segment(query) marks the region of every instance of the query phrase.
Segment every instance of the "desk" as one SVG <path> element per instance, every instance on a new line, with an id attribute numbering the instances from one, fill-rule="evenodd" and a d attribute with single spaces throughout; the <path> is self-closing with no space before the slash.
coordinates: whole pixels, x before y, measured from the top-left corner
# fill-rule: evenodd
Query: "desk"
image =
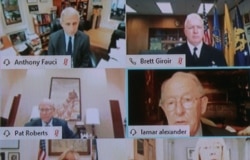
<path id="1" fill-rule="evenodd" d="M 112 29 L 102 28 L 99 28 L 95 29 L 91 29 L 87 31 L 84 32 L 90 37 L 90 45 L 95 47 L 100 48 L 107 50 L 108 50 L 109 45 L 112 33 L 113 33 L 113 30 Z"/>
<path id="2" fill-rule="evenodd" d="M 95 29 L 91 29 L 87 31 L 83 32 L 85 33 L 89 36 L 90 40 L 90 48 L 91 50 L 94 54 L 98 62 L 103 58 L 107 56 L 108 52 L 109 45 L 113 31 L 112 29 L 102 28 L 99 28 Z"/>

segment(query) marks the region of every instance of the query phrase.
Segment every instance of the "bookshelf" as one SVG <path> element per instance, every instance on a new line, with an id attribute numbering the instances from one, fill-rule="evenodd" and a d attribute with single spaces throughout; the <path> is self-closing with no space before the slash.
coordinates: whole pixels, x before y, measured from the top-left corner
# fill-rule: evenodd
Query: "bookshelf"
<path id="1" fill-rule="evenodd" d="M 180 45 L 185 42 L 185 36 L 183 32 L 183 28 L 149 28 L 149 50 L 169 50 L 169 49 L 177 46 Z"/>
<path id="2" fill-rule="evenodd" d="M 87 19 L 88 12 L 88 8 L 89 0 L 53 0 L 53 4 L 55 7 L 56 5 L 58 9 L 57 16 L 60 17 L 60 14 L 62 10 L 66 7 L 69 7 L 70 6 L 74 8 L 79 11 L 80 17 L 86 21 Z"/>
<path id="3" fill-rule="evenodd" d="M 39 37 L 41 40 L 42 46 L 43 48 L 47 46 L 49 41 L 49 37 L 51 30 L 51 23 L 56 16 L 56 12 L 54 11 L 50 12 L 52 13 L 38 13 L 33 15 L 33 21 L 35 32 Z"/>

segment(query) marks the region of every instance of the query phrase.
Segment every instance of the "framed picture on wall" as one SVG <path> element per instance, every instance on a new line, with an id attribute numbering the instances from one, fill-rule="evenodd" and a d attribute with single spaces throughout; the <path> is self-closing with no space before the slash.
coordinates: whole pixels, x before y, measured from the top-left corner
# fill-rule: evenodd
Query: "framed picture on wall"
<path id="1" fill-rule="evenodd" d="M 48 155 L 59 155 L 63 152 L 68 149 L 72 149 L 77 152 L 81 155 L 90 155 L 90 139 L 75 139 L 77 140 L 69 139 L 71 140 L 66 139 L 62 139 L 60 140 L 49 140 L 49 148 L 48 146 L 49 151 Z"/>
<path id="2" fill-rule="evenodd" d="M 8 155 L 8 160 L 20 160 L 20 156 L 19 152 L 9 152 Z"/>
<path id="3" fill-rule="evenodd" d="M 113 0 L 111 5 L 110 18 L 111 19 L 113 20 L 124 21 L 125 17 L 125 6 L 126 0 Z"/>
<path id="4" fill-rule="evenodd" d="M 66 120 L 77 120 L 75 121 L 81 120 L 81 96 L 80 87 L 81 89 L 80 82 L 80 78 L 72 78 L 56 77 L 52 77 L 51 80 L 49 98 L 54 102 L 55 106 L 55 117 Z"/>
<path id="5" fill-rule="evenodd" d="M 22 19 L 20 10 L 19 5 L 17 0 L 16 1 L 12 0 L 4 0 L 4 1 L 2 0 L 1 2 L 2 8 L 1 15 L 3 15 L 5 22 L 6 25 L 10 25 L 20 23 L 22 22 Z"/>

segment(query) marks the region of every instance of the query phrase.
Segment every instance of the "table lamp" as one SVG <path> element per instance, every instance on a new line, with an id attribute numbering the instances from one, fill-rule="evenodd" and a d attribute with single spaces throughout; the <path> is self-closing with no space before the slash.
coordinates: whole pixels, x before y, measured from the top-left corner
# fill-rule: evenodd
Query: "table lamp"
<path id="1" fill-rule="evenodd" d="M 96 108 L 89 108 L 87 109 L 86 110 L 86 124 L 91 125 L 92 127 L 92 134 L 94 138 L 98 137 L 95 135 L 95 125 L 99 125 L 100 123 L 99 110 Z"/>

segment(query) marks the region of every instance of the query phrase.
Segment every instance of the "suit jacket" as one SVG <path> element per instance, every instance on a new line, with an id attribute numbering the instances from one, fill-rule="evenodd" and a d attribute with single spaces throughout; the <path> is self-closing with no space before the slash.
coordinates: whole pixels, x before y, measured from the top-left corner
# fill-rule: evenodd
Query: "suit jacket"
<path id="1" fill-rule="evenodd" d="M 90 66 L 90 62 L 89 55 L 91 53 L 90 51 L 90 47 L 89 36 L 80 31 L 77 31 L 74 38 L 74 46 L 72 55 L 73 65 L 74 68 L 84 67 L 88 67 Z M 63 29 L 62 29 L 55 32 L 50 35 L 48 50 L 48 55 L 66 55 L 66 46 L 65 35 Z"/>
<path id="2" fill-rule="evenodd" d="M 201 50 L 200 56 L 198 60 L 199 61 L 195 61 L 191 53 L 187 43 L 185 43 L 180 46 L 171 49 L 166 53 L 171 54 L 185 54 L 186 56 L 186 66 L 227 66 L 223 53 L 215 48 L 214 48 L 203 43 Z"/>
<path id="3" fill-rule="evenodd" d="M 224 129 L 211 126 L 207 125 L 202 123 L 202 130 L 203 136 L 237 136 L 237 134 L 235 133 L 230 132 Z"/>
<path id="4" fill-rule="evenodd" d="M 62 137 L 63 139 L 70 138 L 77 138 L 77 135 L 72 132 L 68 126 L 66 121 L 61 119 L 55 118 L 53 118 L 52 123 L 53 126 L 61 126 L 62 128 Z M 25 126 L 42 126 L 42 122 L 41 118 L 36 119 L 32 120 L 24 125 Z"/>

